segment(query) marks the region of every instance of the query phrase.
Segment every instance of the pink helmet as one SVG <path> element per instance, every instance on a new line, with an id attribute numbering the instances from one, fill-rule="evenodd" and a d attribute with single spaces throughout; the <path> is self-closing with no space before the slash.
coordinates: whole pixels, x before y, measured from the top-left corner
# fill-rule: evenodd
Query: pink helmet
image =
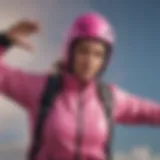
<path id="1" fill-rule="evenodd" d="M 77 18 L 73 23 L 71 27 L 67 38 L 67 42 L 70 44 L 74 39 L 78 38 L 89 37 L 99 39 L 103 41 L 107 44 L 113 47 L 113 46 L 115 39 L 113 30 L 109 22 L 103 17 L 100 14 L 96 13 L 87 13 L 77 17 Z"/>
<path id="2" fill-rule="evenodd" d="M 110 24 L 104 17 L 97 13 L 87 13 L 82 15 L 81 15 L 78 17 L 76 19 L 71 26 L 71 27 L 67 35 L 66 40 L 64 51 L 64 55 L 63 53 L 64 59 L 62 60 L 66 61 L 66 65 L 68 62 L 68 51 L 70 46 L 73 41 L 79 38 L 85 38 L 89 37 L 90 38 L 94 38 L 102 41 L 109 45 L 112 50 L 114 43 L 115 39 L 113 30 Z"/>

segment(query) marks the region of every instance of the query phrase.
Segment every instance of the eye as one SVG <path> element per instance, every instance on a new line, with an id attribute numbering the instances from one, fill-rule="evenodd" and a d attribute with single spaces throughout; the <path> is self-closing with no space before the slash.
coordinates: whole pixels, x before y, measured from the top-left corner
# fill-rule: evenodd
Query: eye
<path id="1" fill-rule="evenodd" d="M 96 51 L 98 52 L 95 52 L 95 55 L 100 58 L 104 58 L 104 52 L 100 51 Z"/>

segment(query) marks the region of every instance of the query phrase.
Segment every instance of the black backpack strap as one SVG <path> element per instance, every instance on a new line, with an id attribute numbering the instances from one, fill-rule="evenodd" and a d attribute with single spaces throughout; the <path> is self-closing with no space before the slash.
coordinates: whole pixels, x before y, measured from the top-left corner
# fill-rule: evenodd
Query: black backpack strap
<path id="1" fill-rule="evenodd" d="M 46 86 L 41 98 L 40 105 L 40 109 L 36 124 L 36 125 L 33 137 L 33 143 L 30 152 L 29 156 L 29 160 L 35 160 L 36 157 L 41 147 L 42 137 L 42 132 L 44 127 L 45 119 L 46 119 L 50 109 L 52 105 L 51 104 L 55 99 L 60 90 L 62 85 L 61 86 L 61 81 L 62 79 L 60 75 L 53 75 L 49 76 L 47 81 Z"/>
<path id="2" fill-rule="evenodd" d="M 105 146 L 106 159 L 109 160 L 113 160 L 112 150 L 112 146 L 113 142 L 112 143 L 113 137 L 113 132 L 114 126 L 113 126 L 114 124 L 112 115 L 113 105 L 113 99 L 110 87 L 102 82 L 99 82 L 98 85 L 98 89 L 99 97 L 103 105 L 104 109 L 106 113 L 108 126 L 109 126 L 109 135 L 107 143 L 107 146 Z"/>

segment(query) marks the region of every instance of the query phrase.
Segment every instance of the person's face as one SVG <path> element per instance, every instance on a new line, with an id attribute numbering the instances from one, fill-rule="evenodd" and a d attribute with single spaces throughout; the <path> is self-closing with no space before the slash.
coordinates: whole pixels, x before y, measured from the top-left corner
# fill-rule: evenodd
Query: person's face
<path id="1" fill-rule="evenodd" d="M 107 51 L 105 46 L 102 42 L 94 40 L 83 40 L 77 44 L 74 51 L 74 62 L 73 69 L 74 67 L 74 72 L 78 77 L 79 78 L 83 81 L 87 81 L 95 77 L 102 68 L 106 57 L 105 55 Z"/>

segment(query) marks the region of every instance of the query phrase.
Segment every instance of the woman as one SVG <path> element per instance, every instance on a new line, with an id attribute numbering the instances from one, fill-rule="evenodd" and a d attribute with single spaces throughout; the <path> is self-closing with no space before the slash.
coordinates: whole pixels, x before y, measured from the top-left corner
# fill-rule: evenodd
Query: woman
<path id="1" fill-rule="evenodd" d="M 72 25 L 68 34 L 64 57 L 62 60 L 63 64 L 63 68 L 61 70 L 61 74 L 63 78 L 63 87 L 61 91 L 57 96 L 55 100 L 52 104 L 52 107 L 46 120 L 43 132 L 43 143 L 40 150 L 36 156 L 36 160 L 44 160 L 53 159 L 60 160 L 64 159 L 69 160 L 77 159 L 90 160 L 104 160 L 105 153 L 103 148 L 106 141 L 107 134 L 107 124 L 105 118 L 105 114 L 102 109 L 102 105 L 97 96 L 96 85 L 96 80 L 103 72 L 108 65 L 113 50 L 114 42 L 114 34 L 110 25 L 101 15 L 94 13 L 89 13 L 79 16 Z M 1 63 L 0 68 L 0 89 L 2 93 L 20 103 L 28 113 L 31 127 L 32 134 L 35 127 L 37 116 L 39 112 L 40 100 L 41 95 L 45 87 L 48 75 L 36 75 L 23 72 L 19 70 L 12 69 Z M 160 109 L 159 104 L 138 98 L 123 91 L 113 84 L 109 86 L 113 96 L 114 104 L 113 116 L 115 123 L 131 125 L 134 124 L 139 124 L 160 125 Z M 30 46 L 21 39 L 38 31 L 38 27 L 36 23 L 27 21 L 19 23 L 1 35 L 0 53 L 2 57 L 7 49 L 13 45 L 17 45 L 23 48 L 30 48 Z M 82 140 L 77 144 L 77 126 L 81 124 L 81 131 L 79 131 Z M 80 111 L 82 115 L 78 123 L 77 119 Z"/>

